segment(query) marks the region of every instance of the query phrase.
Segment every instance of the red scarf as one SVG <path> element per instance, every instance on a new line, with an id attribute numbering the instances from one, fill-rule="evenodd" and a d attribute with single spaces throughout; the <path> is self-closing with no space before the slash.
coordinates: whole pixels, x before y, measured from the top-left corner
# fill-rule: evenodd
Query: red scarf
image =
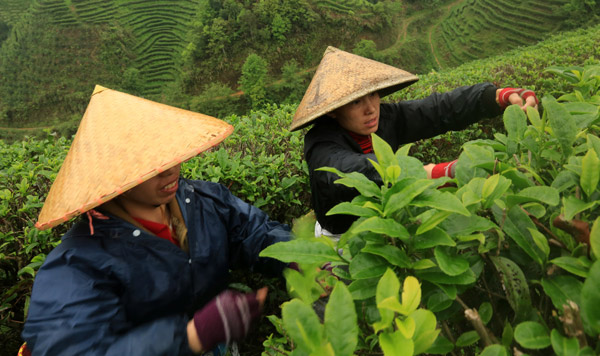
<path id="1" fill-rule="evenodd" d="M 179 247 L 179 241 L 173 238 L 171 229 L 167 225 L 159 223 L 146 220 L 140 218 L 132 217 L 141 224 L 147 229 L 154 234 L 159 237 L 167 240 L 173 243 Z"/>
<path id="2" fill-rule="evenodd" d="M 361 148 L 364 154 L 373 153 L 372 138 L 370 134 L 368 135 L 361 135 L 354 133 L 350 131 L 347 131 L 349 134 L 354 140 Z"/>

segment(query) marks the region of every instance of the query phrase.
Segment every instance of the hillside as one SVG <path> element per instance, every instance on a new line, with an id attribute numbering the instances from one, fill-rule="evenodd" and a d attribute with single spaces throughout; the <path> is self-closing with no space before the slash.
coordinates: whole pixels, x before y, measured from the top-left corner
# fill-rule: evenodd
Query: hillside
<path id="1" fill-rule="evenodd" d="M 356 0 L 272 0 L 256 2 L 238 1 L 179 0 L 161 1 L 89 0 L 0 0 L 0 78 L 0 126 L 5 127 L 2 137 L 20 136 L 22 131 L 6 128 L 51 127 L 70 135 L 86 106 L 93 85 L 99 84 L 174 105 L 219 116 L 247 111 L 253 104 L 243 97 L 230 97 L 238 88 L 243 65 L 250 54 L 257 53 L 265 59 L 269 82 L 283 81 L 266 87 L 265 101 L 278 103 L 298 100 L 326 46 L 332 45 L 419 73 L 426 73 L 434 69 L 449 68 L 476 58 L 485 58 L 522 45 L 532 44 L 561 29 L 561 25 L 570 21 L 572 13 L 562 10 L 569 0 L 529 1 L 503 0 L 501 9 L 489 0 L 376 1 Z M 525 7 L 536 9 L 531 15 L 523 15 Z M 2 28 L 9 34 L 2 39 Z"/>

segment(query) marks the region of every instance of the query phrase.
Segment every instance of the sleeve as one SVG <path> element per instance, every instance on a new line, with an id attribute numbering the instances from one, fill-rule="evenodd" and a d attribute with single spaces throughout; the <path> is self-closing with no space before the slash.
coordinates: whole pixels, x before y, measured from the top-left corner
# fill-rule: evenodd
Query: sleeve
<path id="1" fill-rule="evenodd" d="M 272 275 L 280 274 L 286 264 L 270 258 L 259 258 L 259 253 L 268 246 L 278 242 L 291 240 L 290 226 L 270 219 L 268 215 L 260 209 L 245 202 L 231 193 L 226 187 L 220 185 L 221 209 L 228 227 L 229 259 L 231 267 L 235 269 L 250 268 L 259 272 Z"/>
<path id="2" fill-rule="evenodd" d="M 386 106 L 387 113 L 382 112 L 382 115 L 389 115 L 394 118 L 387 123 L 392 127 L 386 127 L 381 130 L 384 139 L 396 150 L 402 144 L 416 141 L 421 139 L 430 138 L 451 130 L 461 130 L 482 119 L 500 115 L 502 110 L 495 100 L 496 87 L 490 83 L 482 83 L 470 86 L 464 86 L 445 93 L 435 93 L 426 98 L 419 100 L 403 101 Z"/>
<path id="3" fill-rule="evenodd" d="M 63 250 L 61 254 L 50 254 L 35 278 L 28 316 L 22 335 L 35 355 L 179 355 L 192 354 L 188 346 L 186 327 L 188 319 L 184 314 L 164 316 L 139 325 L 132 325 L 127 321 L 123 304 L 119 295 L 119 282 L 108 274 L 83 262 L 71 263 L 63 256 L 70 251 Z"/>

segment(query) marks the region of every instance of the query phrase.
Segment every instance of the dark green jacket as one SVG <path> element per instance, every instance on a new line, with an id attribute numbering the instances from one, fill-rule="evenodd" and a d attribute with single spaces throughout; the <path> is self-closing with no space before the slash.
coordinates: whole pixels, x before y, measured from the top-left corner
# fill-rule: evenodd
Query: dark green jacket
<path id="1" fill-rule="evenodd" d="M 496 87 L 488 82 L 471 86 L 461 87 L 443 94 L 435 93 L 425 99 L 405 101 L 389 104 L 381 104 L 379 126 L 376 134 L 385 140 L 395 151 L 402 145 L 426 138 L 430 138 L 451 130 L 461 130 L 482 119 L 499 115 L 502 111 L 495 100 Z M 333 182 L 340 177 L 332 173 L 314 170 L 321 167 L 334 167 L 343 172 L 359 172 L 381 185 L 381 178 L 367 159 L 375 159 L 375 154 L 364 154 L 359 146 L 351 137 L 335 120 L 328 116 L 323 116 L 316 121 L 305 137 L 304 146 L 304 153 L 309 169 L 312 198 L 312 206 L 322 227 L 333 233 L 344 233 L 356 218 L 345 215 L 325 215 L 331 208 L 341 202 L 350 201 L 359 193 L 354 189 Z"/>

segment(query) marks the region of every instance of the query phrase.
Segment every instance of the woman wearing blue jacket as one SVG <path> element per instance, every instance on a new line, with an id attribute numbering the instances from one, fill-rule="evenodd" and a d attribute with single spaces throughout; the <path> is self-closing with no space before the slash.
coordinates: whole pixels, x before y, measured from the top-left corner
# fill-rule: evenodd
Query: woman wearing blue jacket
<path id="1" fill-rule="evenodd" d="M 22 335 L 33 355 L 183 355 L 212 351 L 218 345 L 240 340 L 245 336 L 253 320 L 259 316 L 266 294 L 266 289 L 244 295 L 227 289 L 229 270 L 242 268 L 277 274 L 285 267 L 275 260 L 258 258 L 259 252 L 268 245 L 290 239 L 289 227 L 270 220 L 264 212 L 234 196 L 221 184 L 179 178 L 180 163 L 219 143 L 232 132 L 232 127 L 218 119 L 156 103 L 97 86 L 72 145 L 49 193 L 36 226 L 41 229 L 49 228 L 80 214 L 86 214 L 64 236 L 61 243 L 49 254 L 35 278 L 28 315 Z"/>

